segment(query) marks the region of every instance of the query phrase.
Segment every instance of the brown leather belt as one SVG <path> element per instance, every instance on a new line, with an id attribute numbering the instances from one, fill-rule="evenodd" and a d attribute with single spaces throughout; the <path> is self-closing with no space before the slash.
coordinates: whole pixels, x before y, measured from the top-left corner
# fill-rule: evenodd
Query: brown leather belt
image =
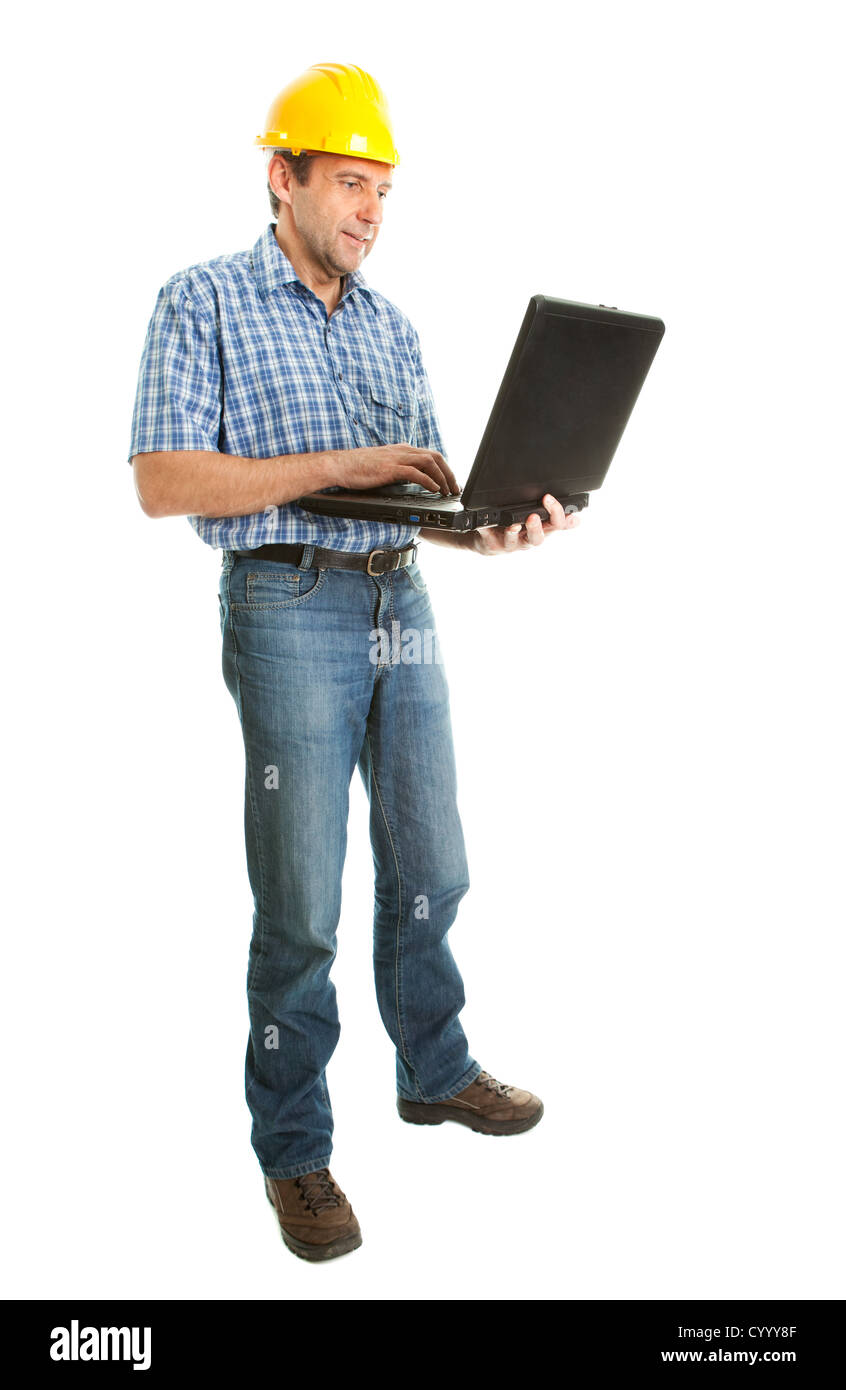
<path id="1" fill-rule="evenodd" d="M 241 558 L 258 557 L 269 560 L 292 563 L 305 568 L 318 568 L 333 567 L 362 570 L 371 575 L 377 575 L 405 567 L 415 562 L 418 547 L 417 542 L 402 550 L 376 549 L 368 553 L 346 553 L 322 547 L 292 543 L 269 543 L 250 550 L 237 550 L 232 553 Z M 306 564 L 301 564 L 307 552 L 312 552 Z"/>

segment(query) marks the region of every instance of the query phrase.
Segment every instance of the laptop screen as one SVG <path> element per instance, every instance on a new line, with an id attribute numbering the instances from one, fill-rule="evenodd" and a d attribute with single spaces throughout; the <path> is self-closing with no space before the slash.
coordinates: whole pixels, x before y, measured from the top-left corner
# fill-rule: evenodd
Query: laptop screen
<path id="1" fill-rule="evenodd" d="M 531 301 L 463 495 L 465 506 L 505 505 L 537 500 L 547 491 L 559 496 L 598 489 L 606 474 L 664 332 L 662 320 L 537 296 Z"/>

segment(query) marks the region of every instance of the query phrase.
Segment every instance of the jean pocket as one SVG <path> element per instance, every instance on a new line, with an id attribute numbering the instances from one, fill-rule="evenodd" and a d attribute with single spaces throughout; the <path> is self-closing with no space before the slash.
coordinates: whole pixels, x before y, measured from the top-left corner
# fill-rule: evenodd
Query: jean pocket
<path id="1" fill-rule="evenodd" d="M 238 611 L 258 611 L 283 609 L 298 605 L 313 595 L 322 587 L 327 571 L 313 567 L 308 569 L 299 569 L 294 563 L 275 563 L 261 569 L 247 571 L 241 583 L 237 585 L 238 597 L 232 601 L 232 609 Z"/>
<path id="2" fill-rule="evenodd" d="M 416 561 L 411 564 L 402 568 L 401 573 L 406 576 L 408 581 L 415 591 L 424 594 L 428 593 L 427 585 L 419 565 Z"/>

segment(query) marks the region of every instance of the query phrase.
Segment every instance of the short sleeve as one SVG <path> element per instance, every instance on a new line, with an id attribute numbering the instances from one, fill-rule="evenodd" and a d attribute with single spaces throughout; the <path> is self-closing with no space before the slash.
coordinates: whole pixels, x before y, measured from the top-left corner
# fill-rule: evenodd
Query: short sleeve
<path id="1" fill-rule="evenodd" d="M 419 338 L 413 330 L 413 362 L 416 381 L 416 390 L 418 405 L 418 418 L 414 441 L 417 447 L 431 449 L 441 453 L 446 461 L 448 460 L 430 382 L 423 362 Z"/>
<path id="2" fill-rule="evenodd" d="M 219 446 L 222 400 L 221 372 L 217 338 L 213 321 L 192 301 L 183 281 L 169 281 L 160 291 L 148 328 L 140 366 L 132 424 L 129 460 L 137 453 L 186 450 L 217 451 Z"/>

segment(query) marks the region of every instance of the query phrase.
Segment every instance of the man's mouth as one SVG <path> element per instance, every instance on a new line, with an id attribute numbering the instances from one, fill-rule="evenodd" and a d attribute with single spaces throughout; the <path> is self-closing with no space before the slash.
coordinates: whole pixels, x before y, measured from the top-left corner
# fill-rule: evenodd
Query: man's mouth
<path id="1" fill-rule="evenodd" d="M 355 236 L 355 235 L 345 231 L 344 234 L 346 235 L 358 245 L 363 245 L 368 244 L 371 238 L 360 238 Z"/>

